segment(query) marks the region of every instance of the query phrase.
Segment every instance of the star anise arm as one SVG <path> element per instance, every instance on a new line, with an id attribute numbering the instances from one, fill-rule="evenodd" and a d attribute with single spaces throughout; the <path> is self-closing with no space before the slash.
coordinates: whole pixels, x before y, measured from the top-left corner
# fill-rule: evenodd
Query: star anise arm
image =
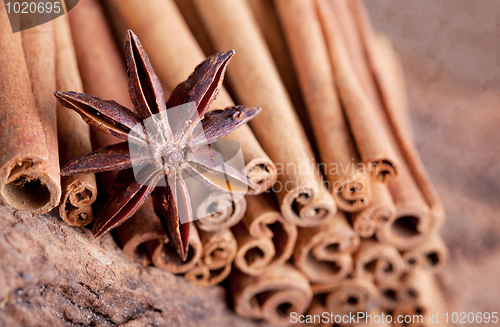
<path id="1" fill-rule="evenodd" d="M 54 94 L 62 105 L 79 113 L 86 123 L 95 129 L 115 136 L 124 140 L 128 140 L 130 130 L 140 123 L 139 118 L 130 110 L 113 101 L 102 100 L 89 94 L 80 93 L 69 91 L 56 91 Z M 145 144 L 144 140 L 146 136 L 144 131 L 136 128 L 133 140 L 139 144 Z"/>
<path id="2" fill-rule="evenodd" d="M 113 228 L 117 227 L 123 223 L 133 215 L 142 205 L 153 190 L 156 184 L 163 174 L 158 174 L 155 170 L 144 171 L 143 174 L 148 175 L 149 178 L 142 176 L 150 182 L 143 185 L 137 182 L 132 169 L 119 171 L 107 195 L 107 201 L 101 208 L 95 217 L 95 223 L 92 232 L 94 237 L 98 238 Z"/>
<path id="3" fill-rule="evenodd" d="M 160 219 L 164 228 L 167 232 L 171 244 L 184 262 L 187 258 L 189 246 L 188 242 L 190 229 L 190 224 L 192 220 L 192 210 L 187 188 L 185 181 L 181 178 L 169 178 L 169 184 L 165 187 L 158 187 L 153 191 L 152 196 L 156 213 Z M 188 221 L 181 222 L 179 217 L 184 217 Z"/>
<path id="4" fill-rule="evenodd" d="M 142 120 L 146 120 L 153 115 L 160 114 L 162 119 L 157 124 L 162 128 L 167 140 L 172 140 L 172 133 L 168 121 L 166 110 L 166 106 L 164 94 L 159 80 L 150 63 L 149 58 L 136 35 L 128 29 L 125 42 L 125 49 L 129 79 L 129 89 L 132 102 L 138 114 Z"/>
<path id="5" fill-rule="evenodd" d="M 252 119 L 262 110 L 258 107 L 232 106 L 234 107 L 229 107 L 223 110 L 214 110 L 206 113 L 201 121 L 201 123 L 204 131 L 192 136 L 190 143 L 191 146 L 197 146 L 203 144 L 209 144 L 214 142 L 218 139 L 227 135 L 231 132 Z"/>
<path id="6" fill-rule="evenodd" d="M 199 117 L 203 116 L 208 109 L 211 103 L 214 101 L 222 86 L 223 81 L 226 68 L 229 61 L 234 54 L 234 50 L 218 53 L 211 56 L 206 59 L 197 66 L 189 77 L 175 88 L 167 102 L 167 107 L 170 108 L 193 101 L 196 103 Z"/>
<path id="7" fill-rule="evenodd" d="M 73 159 L 66 164 L 61 170 L 61 175 L 65 176 L 81 174 L 95 173 L 107 171 L 128 169 L 132 167 L 132 164 L 129 151 L 129 145 L 127 141 L 107 146 L 101 148 L 96 151 Z"/>
<path id="8" fill-rule="evenodd" d="M 189 166 L 185 168 L 187 173 L 201 182 L 219 191 L 246 194 L 248 189 L 252 187 L 245 175 L 230 165 L 230 158 L 226 158 L 220 153 L 209 145 L 198 147 L 188 158 Z M 235 155 L 237 151 L 232 151 Z M 228 149 L 230 146 L 226 146 Z"/>

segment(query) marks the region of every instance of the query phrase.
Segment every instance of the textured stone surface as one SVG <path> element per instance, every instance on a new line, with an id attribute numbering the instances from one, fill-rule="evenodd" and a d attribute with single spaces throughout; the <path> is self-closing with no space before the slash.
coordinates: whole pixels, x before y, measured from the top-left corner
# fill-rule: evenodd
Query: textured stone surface
<path id="1" fill-rule="evenodd" d="M 109 234 L 98 240 L 93 239 L 89 230 L 69 226 L 51 214 L 35 216 L 0 205 L 0 327 L 33 326 L 201 326 L 256 326 L 251 322 L 238 318 L 227 307 L 223 288 L 198 288 L 181 278 L 152 267 L 143 268 L 133 263 L 123 255 Z"/>

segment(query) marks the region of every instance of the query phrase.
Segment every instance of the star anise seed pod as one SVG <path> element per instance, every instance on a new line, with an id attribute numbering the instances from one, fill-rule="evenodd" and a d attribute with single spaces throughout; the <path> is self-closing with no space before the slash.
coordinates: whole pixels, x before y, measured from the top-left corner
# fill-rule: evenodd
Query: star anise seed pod
<path id="1" fill-rule="evenodd" d="M 125 42 L 125 49 L 129 79 L 129 92 L 135 110 L 130 110 L 113 101 L 102 100 L 91 95 L 67 91 L 56 91 L 55 95 L 62 105 L 79 113 L 89 126 L 126 141 L 103 147 L 92 153 L 73 159 L 61 171 L 63 176 L 87 173 L 95 173 L 120 169 L 107 194 L 107 200 L 97 214 L 92 233 L 97 238 L 111 229 L 120 225 L 135 213 L 151 193 L 159 216 L 173 246 L 184 261 L 187 257 L 190 223 L 193 219 L 190 199 L 184 178 L 185 173 L 216 190 L 244 194 L 251 185 L 243 173 L 225 163 L 225 157 L 210 145 L 259 114 L 260 109 L 237 106 L 206 112 L 221 88 L 227 64 L 234 54 L 233 50 L 213 55 L 198 65 L 188 79 L 175 88 L 169 99 L 165 101 L 161 85 L 150 63 L 146 53 L 135 34 L 129 30 Z M 132 146 L 141 149 L 143 155 L 131 159 Z M 181 224 L 180 217 L 184 217 L 188 223 Z M 182 110 L 172 110 L 167 108 L 177 107 Z"/>

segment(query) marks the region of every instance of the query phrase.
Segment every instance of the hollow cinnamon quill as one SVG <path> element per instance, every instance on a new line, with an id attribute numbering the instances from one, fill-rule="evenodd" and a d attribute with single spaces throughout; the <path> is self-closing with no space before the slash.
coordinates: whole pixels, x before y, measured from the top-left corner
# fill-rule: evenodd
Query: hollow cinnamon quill
<path id="1" fill-rule="evenodd" d="M 62 196 L 59 211 L 61 218 L 71 225 L 83 226 L 89 224 L 93 219 L 92 203 L 96 200 L 97 192 L 95 174 L 82 174 L 73 176 L 65 176 L 61 178 Z M 65 165 L 70 159 L 86 154 L 92 151 L 89 128 L 78 114 L 57 104 L 57 126 L 59 146 L 59 157 L 61 165 Z M 76 59 L 67 15 L 64 15 L 53 21 L 55 33 L 56 51 L 56 70 L 57 90 L 74 90 L 78 92 L 83 92 L 83 88 Z"/>
<path id="2" fill-rule="evenodd" d="M 128 28 L 132 28 L 141 39 L 154 67 L 157 67 L 157 73 L 163 85 L 172 90 L 175 86 L 186 78 L 192 70 L 204 57 L 203 53 L 189 30 L 173 0 L 168 0 L 159 2 L 150 0 L 138 2 L 131 0 L 107 0 L 106 3 L 111 7 L 114 14 L 113 21 L 121 20 Z M 238 142 L 241 147 L 245 161 L 247 178 L 256 188 L 255 193 L 261 193 L 269 188 L 276 179 L 276 168 L 259 144 L 248 126 L 242 126 L 241 128 L 231 133 L 228 138 Z M 225 108 L 235 105 L 226 92 L 222 87 L 220 93 L 211 108 Z"/>
<path id="3" fill-rule="evenodd" d="M 245 0 L 218 0 L 209 2 L 196 0 L 194 2 L 202 18 L 216 49 L 234 48 L 238 55 L 228 72 L 228 76 L 238 98 L 244 104 L 253 103 L 263 108 L 257 120 L 251 124 L 252 129 L 267 153 L 280 169 L 276 191 L 284 218 L 299 226 L 317 226 L 323 221 L 333 217 L 336 207 L 332 197 L 325 188 L 303 129 L 293 108 L 273 61 Z"/>
<path id="4" fill-rule="evenodd" d="M 50 77 L 50 71 L 54 75 L 54 56 L 50 64 L 50 56 L 54 54 L 52 34 L 46 32 L 47 44 L 47 53 L 41 54 L 36 54 L 40 56 L 39 60 L 48 60 L 47 76 L 41 76 L 36 73 L 37 58 L 26 58 L 31 62 L 29 71 L 26 63 L 21 33 L 12 33 L 4 3 L 0 3 L 0 76 L 0 96 L 3 100 L 0 109 L 0 147 L 3 151 L 0 155 L 0 202 L 14 207 L 18 209 L 38 214 L 49 211 L 59 203 L 61 194 L 59 174 L 57 159 L 57 150 L 55 104 L 47 99 L 46 108 L 39 107 L 43 101 L 45 87 L 53 89 L 47 91 L 51 94 L 55 88 L 54 76 Z M 28 56 L 36 55 L 30 46 Z M 38 27 L 38 31 L 48 27 Z M 35 100 L 34 91 L 39 98 Z M 32 91 L 32 83 L 36 89 Z M 43 114 L 41 110 L 48 110 Z M 39 113 L 45 116 L 40 118 Z M 32 78 L 30 82 L 30 73 Z"/>
<path id="5" fill-rule="evenodd" d="M 356 250 L 359 245 L 360 240 L 358 235 L 353 231 L 346 218 L 344 212 L 338 211 L 334 218 L 318 226 L 311 228 L 298 228 L 298 235 L 293 257 L 294 265 L 302 272 L 303 272 L 312 283 L 326 283 L 335 282 L 343 279 L 349 275 L 353 270 L 353 262 L 351 254 Z"/>
<path id="6" fill-rule="evenodd" d="M 339 208 L 345 211 L 352 212 L 360 211 L 370 205 L 371 199 L 371 186 L 366 172 L 360 173 L 360 161 L 336 93 L 336 88 L 326 46 L 315 10 L 313 2 L 306 0 L 294 0 L 292 1 L 275 1 L 299 78 L 303 95 L 306 102 L 309 115 L 315 134 L 317 146 L 322 160 L 326 167 L 325 171 L 330 187 L 331 192 Z"/>
<path id="7" fill-rule="evenodd" d="M 219 229 L 217 232 L 211 232 L 199 231 L 200 239 L 203 247 L 201 257 L 196 266 L 187 272 L 184 276 L 187 279 L 200 286 L 209 286 L 217 284 L 223 281 L 231 272 L 231 265 L 236 255 L 237 245 L 235 238 L 229 229 Z"/>

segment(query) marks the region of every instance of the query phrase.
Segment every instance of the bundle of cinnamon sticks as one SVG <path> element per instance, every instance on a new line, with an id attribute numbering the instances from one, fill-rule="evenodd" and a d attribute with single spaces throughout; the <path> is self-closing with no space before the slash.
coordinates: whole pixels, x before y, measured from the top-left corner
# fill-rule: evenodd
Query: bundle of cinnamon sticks
<path id="1" fill-rule="evenodd" d="M 59 164 L 119 140 L 111 135 L 90 131 L 78 114 L 56 105 L 52 94 L 55 89 L 83 92 L 133 108 L 128 92 L 128 79 L 120 48 L 127 29 L 132 29 L 141 40 L 167 97 L 178 84 L 186 79 L 200 61 L 214 53 L 234 49 L 236 53 L 227 69 L 226 81 L 211 109 L 230 107 L 235 103 L 263 109 L 252 121 L 226 136 L 240 144 L 245 163 L 245 174 L 255 189 L 238 201 L 230 194 L 192 195 L 195 220 L 192 224 L 186 261 L 177 254 L 149 199 L 132 217 L 114 231 L 116 240 L 130 259 L 141 265 L 153 265 L 206 287 L 227 280 L 235 311 L 246 318 L 263 319 L 278 325 L 290 325 L 290 313 L 317 315 L 326 312 L 342 315 L 349 312 L 408 312 L 435 305 L 440 292 L 433 277 L 446 263 L 449 253 L 438 232 L 444 220 L 443 208 L 413 142 L 401 61 L 387 38 L 374 30 L 361 0 L 105 0 L 83 0 L 69 14 L 20 35 L 0 32 L 0 76 L 18 75 L 17 84 L 2 84 L 0 97 L 7 99 L 2 109 L 0 141 L 6 150 L 0 157 L 0 200 L 20 209 L 42 214 L 60 203 L 60 216 L 71 225 L 88 225 L 93 219 L 92 202 L 103 202 L 114 173 L 89 174 L 60 178 Z M 4 17 L 0 17 L 1 29 L 9 28 Z M 19 132 L 30 124 L 29 132 Z"/>

